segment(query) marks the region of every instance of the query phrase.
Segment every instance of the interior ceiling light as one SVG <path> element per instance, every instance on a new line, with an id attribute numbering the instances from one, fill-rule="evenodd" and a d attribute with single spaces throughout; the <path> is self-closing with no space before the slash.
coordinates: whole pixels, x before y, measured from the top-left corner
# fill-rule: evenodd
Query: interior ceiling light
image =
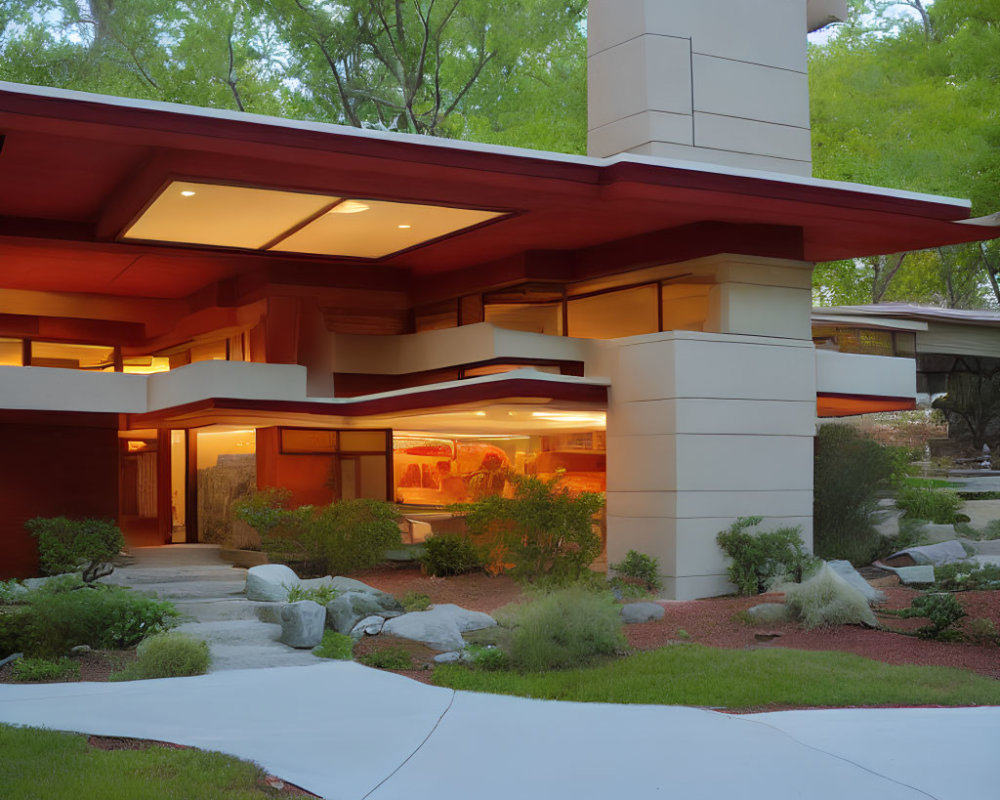
<path id="1" fill-rule="evenodd" d="M 184 190 L 180 192 L 180 194 L 185 197 L 191 197 L 196 195 L 196 192 L 192 190 Z"/>

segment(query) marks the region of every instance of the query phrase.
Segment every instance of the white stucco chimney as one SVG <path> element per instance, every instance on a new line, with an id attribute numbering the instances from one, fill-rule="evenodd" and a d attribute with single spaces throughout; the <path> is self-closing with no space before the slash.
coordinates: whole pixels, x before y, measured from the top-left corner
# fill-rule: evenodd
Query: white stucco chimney
<path id="1" fill-rule="evenodd" d="M 588 16 L 588 153 L 597 157 L 626 152 L 805 175 L 811 175 L 809 103 L 806 56 L 806 32 L 846 17 L 846 0 L 590 0 Z"/>

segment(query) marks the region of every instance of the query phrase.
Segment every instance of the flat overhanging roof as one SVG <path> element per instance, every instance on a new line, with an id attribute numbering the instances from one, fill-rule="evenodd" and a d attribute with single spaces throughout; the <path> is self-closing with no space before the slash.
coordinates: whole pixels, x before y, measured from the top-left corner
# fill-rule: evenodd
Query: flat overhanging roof
<path id="1" fill-rule="evenodd" d="M 422 284 L 500 285 L 524 278 L 568 282 L 722 252 L 817 261 L 938 246 L 1000 235 L 995 218 L 968 225 L 968 202 L 887 189 L 688 162 L 626 155 L 600 159 L 462 142 L 0 82 L 0 185 L 0 258 L 4 263 L 0 287 L 181 298 L 228 278 L 275 270 L 307 286 L 336 277 L 360 288 L 406 286 L 419 297 Z M 492 215 L 488 224 L 460 227 L 393 252 L 356 250 L 366 256 L 305 255 L 298 240 L 286 251 L 196 242 L 151 243 L 123 238 L 166 187 L 176 180 L 428 207 L 476 210 Z"/>

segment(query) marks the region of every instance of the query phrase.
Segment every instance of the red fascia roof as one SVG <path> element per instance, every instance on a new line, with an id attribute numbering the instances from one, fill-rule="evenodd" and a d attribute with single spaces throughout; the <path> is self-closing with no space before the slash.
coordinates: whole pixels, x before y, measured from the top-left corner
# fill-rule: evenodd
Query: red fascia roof
<path id="1" fill-rule="evenodd" d="M 0 83 L 0 184 L 0 257 L 6 265 L 0 281 L 2 287 L 182 298 L 220 280 L 258 269 L 295 273 L 307 284 L 335 267 L 339 279 L 379 285 L 406 285 L 418 296 L 421 281 L 508 283 L 519 278 L 570 281 L 722 252 L 810 260 L 828 260 L 972 241 L 1000 234 L 996 228 L 959 224 L 969 213 L 962 201 L 791 176 L 632 156 L 596 159 L 277 119 L 238 113 Z M 175 177 L 370 198 L 515 211 L 504 220 L 389 257 L 377 263 L 119 242 L 118 236 L 161 186 Z"/>

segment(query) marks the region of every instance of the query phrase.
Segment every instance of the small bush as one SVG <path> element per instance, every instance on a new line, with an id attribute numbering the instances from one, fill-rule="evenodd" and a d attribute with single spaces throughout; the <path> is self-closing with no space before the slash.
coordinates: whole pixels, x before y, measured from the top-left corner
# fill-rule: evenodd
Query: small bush
<path id="1" fill-rule="evenodd" d="M 1000 644 L 1000 636 L 995 625 L 991 620 L 983 618 L 972 619 L 965 623 L 964 628 L 965 639 L 966 638 L 973 643 L 983 646 L 988 646 Z"/>
<path id="2" fill-rule="evenodd" d="M 815 563 L 815 559 L 807 553 L 798 528 L 783 528 L 770 532 L 753 533 L 749 530 L 760 524 L 762 517 L 740 517 L 727 530 L 717 534 L 717 543 L 732 561 L 727 572 L 729 578 L 737 587 L 738 593 L 742 595 L 753 595 L 767 590 L 776 582 L 786 580 L 801 581 L 806 571 Z"/>
<path id="3" fill-rule="evenodd" d="M 904 618 L 927 618 L 931 623 L 918 629 L 917 634 L 922 638 L 942 640 L 953 640 L 961 638 L 961 634 L 952 627 L 957 621 L 966 615 L 959 602 L 953 594 L 946 592 L 919 595 L 913 599 L 910 608 L 892 612 L 897 616 Z"/>
<path id="4" fill-rule="evenodd" d="M 622 562 L 610 565 L 610 568 L 623 577 L 639 581 L 650 592 L 659 591 L 662 587 L 662 582 L 659 575 L 658 559 L 634 550 L 629 550 Z"/>
<path id="5" fill-rule="evenodd" d="M 892 454 L 882 445 L 861 435 L 848 425 L 827 424 L 819 428 L 815 441 L 814 476 L 814 553 L 824 559 L 846 559 L 855 564 L 870 563 L 881 543 L 879 533 L 872 527 L 872 517 L 878 506 L 878 492 L 889 485 L 898 466 Z"/>
<path id="6" fill-rule="evenodd" d="M 431 604 L 431 599 L 428 595 L 409 590 L 402 598 L 397 598 L 405 611 L 410 612 L 424 611 L 428 609 Z"/>
<path id="7" fill-rule="evenodd" d="M 799 584 L 789 584 L 782 587 L 786 593 L 785 606 L 790 616 L 808 629 L 824 626 L 859 624 L 877 628 L 877 621 L 865 598 L 827 565 L 823 563 L 818 572 Z"/>
<path id="8" fill-rule="evenodd" d="M 412 656 L 403 647 L 391 647 L 372 652 L 357 659 L 364 665 L 377 668 L 395 670 L 409 670 L 413 668 Z"/>
<path id="9" fill-rule="evenodd" d="M 908 486 L 899 490 L 896 499 L 897 506 L 904 511 L 905 516 L 912 519 L 926 520 L 936 524 L 954 524 L 957 520 L 957 514 L 962 502 L 955 492 L 943 489 L 936 489 Z"/>
<path id="10" fill-rule="evenodd" d="M 469 665 L 474 669 L 485 671 L 498 671 L 506 669 L 510 666 L 510 661 L 507 655 L 501 648 L 478 645 L 470 645 L 467 649 L 467 657 Z"/>
<path id="11" fill-rule="evenodd" d="M 0 658 L 4 658 L 14 653 L 27 651 L 29 638 L 29 618 L 26 609 L 19 608 L 0 611 Z"/>
<path id="12" fill-rule="evenodd" d="M 92 519 L 72 520 L 64 517 L 48 518 L 36 517 L 26 522 L 25 526 L 31 535 L 37 538 L 41 568 L 44 573 L 50 575 L 77 571 L 82 568 L 84 581 L 90 582 L 111 572 L 110 562 L 121 550 L 124 545 L 123 535 L 113 521 Z"/>
<path id="13" fill-rule="evenodd" d="M 207 672 L 211 659 L 208 644 L 204 641 L 179 632 L 169 632 L 151 636 L 140 643 L 137 649 L 137 660 L 121 671 L 114 673 L 108 678 L 112 681 L 128 681 L 200 675 Z"/>
<path id="14" fill-rule="evenodd" d="M 351 636 L 327 629 L 324 634 L 320 645 L 313 650 L 313 654 L 321 658 L 340 660 L 352 660 L 354 641 Z"/>
<path id="15" fill-rule="evenodd" d="M 482 538 L 491 551 L 486 560 L 492 572 L 504 571 L 509 564 L 513 575 L 519 579 L 532 580 L 539 576 L 551 575 L 572 580 L 583 576 L 601 551 L 602 543 L 596 527 L 595 516 L 605 504 L 601 494 L 586 492 L 574 493 L 559 485 L 561 474 L 547 481 L 534 476 L 511 475 L 515 496 L 508 498 L 497 495 L 486 496 L 476 502 L 455 506 L 455 510 L 465 514 L 466 525 L 471 535 Z"/>
<path id="16" fill-rule="evenodd" d="M 614 654 L 628 646 L 621 630 L 620 608 L 608 593 L 597 593 L 582 587 L 571 586 L 540 597 L 529 603 L 509 608 L 507 623 L 514 628 L 510 640 L 510 659 L 514 666 L 523 671 L 539 671 L 580 665 L 598 655 Z"/>
<path id="17" fill-rule="evenodd" d="M 63 657 L 57 660 L 51 660 L 36 658 L 22 658 L 12 663 L 12 680 L 20 682 L 61 681 L 78 681 L 80 676 L 80 664 L 72 659 Z"/>
<path id="18" fill-rule="evenodd" d="M 445 534 L 428 537 L 424 543 L 424 554 L 419 558 L 424 570 L 430 576 L 443 577 L 481 570 L 482 566 L 478 548 L 468 537 L 457 534 Z"/>
<path id="19" fill-rule="evenodd" d="M 285 585 L 288 590 L 288 597 L 287 602 L 291 603 L 305 600 L 309 600 L 317 603 L 325 607 L 330 602 L 341 594 L 331 586 L 323 585 L 310 588 L 305 588 L 298 584 L 291 586 Z"/>
<path id="20" fill-rule="evenodd" d="M 12 579 L 8 581 L 0 581 L 0 605 L 12 605 L 26 602 L 27 589 L 16 579 Z"/>
<path id="21" fill-rule="evenodd" d="M 992 590 L 1000 588 L 1000 565 L 992 564 L 986 564 L 980 565 L 975 562 L 956 562 L 935 567 L 935 586 L 938 590 L 951 592 L 958 591 Z"/>
<path id="22" fill-rule="evenodd" d="M 25 651 L 31 655 L 54 657 L 64 655 L 74 646 L 85 644 L 98 649 L 121 649 L 134 646 L 148 636 L 164 631 L 178 614 L 171 603 L 152 599 L 119 587 L 96 586 L 67 593 L 32 593 L 28 608 L 22 613 L 26 616 Z"/>

